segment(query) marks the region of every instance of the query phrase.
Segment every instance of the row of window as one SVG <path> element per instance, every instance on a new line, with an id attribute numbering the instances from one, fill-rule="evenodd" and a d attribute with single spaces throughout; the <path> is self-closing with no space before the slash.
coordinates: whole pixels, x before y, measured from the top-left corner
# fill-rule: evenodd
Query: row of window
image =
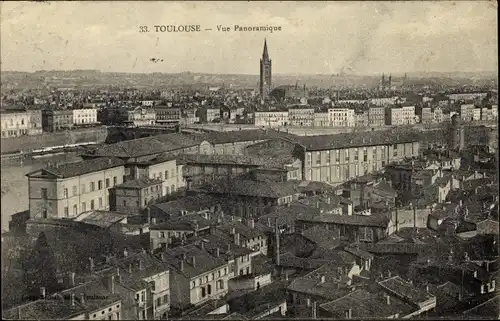
<path id="1" fill-rule="evenodd" d="M 101 197 L 98 198 L 98 204 L 97 202 L 98 207 L 96 209 L 96 203 L 94 199 L 89 202 L 90 210 L 99 209 L 104 209 L 105 206 L 107 206 L 107 201 Z M 78 207 L 76 203 L 74 206 L 73 204 L 72 211 L 73 211 L 72 215 L 75 216 L 78 214 Z M 87 202 L 82 202 L 81 205 L 81 212 L 83 212 L 87 211 Z M 67 206 L 65 207 L 64 208 L 64 215 L 65 217 L 69 217 L 69 207 Z"/>
<path id="2" fill-rule="evenodd" d="M 105 188 L 109 188 L 114 186 L 117 185 L 118 181 L 116 176 L 114 176 L 113 179 L 113 185 L 110 185 L 110 179 L 108 178 L 105 179 Z M 89 185 L 89 192 L 95 192 L 96 188 L 95 182 L 90 182 Z M 74 185 L 72 187 L 72 196 L 78 196 L 78 192 L 77 187 L 78 186 Z M 103 188 L 103 182 L 102 180 L 98 180 L 97 184 L 97 188 L 98 190 L 102 190 Z M 86 186 L 85 184 L 81 184 L 80 193 L 80 195 L 86 193 Z M 47 189 L 43 188 L 42 189 L 42 198 L 47 198 Z M 68 189 L 64 187 L 63 195 L 64 193 L 64 198 L 68 198 Z"/>
<path id="3" fill-rule="evenodd" d="M 201 277 L 196 281 L 192 281 L 191 288 L 192 289 L 198 286 L 200 286 L 209 282 L 215 280 L 215 272 L 211 274 L 211 277 L 210 279 L 209 277 L 210 275 L 206 275 L 205 277 Z M 228 271 L 226 267 L 222 270 L 222 269 L 217 271 L 217 277 L 219 278 L 228 274 Z M 223 281 L 224 280 L 219 280 L 216 282 L 220 282 Z M 222 286 L 221 289 L 223 289 L 223 282 L 222 282 Z"/>

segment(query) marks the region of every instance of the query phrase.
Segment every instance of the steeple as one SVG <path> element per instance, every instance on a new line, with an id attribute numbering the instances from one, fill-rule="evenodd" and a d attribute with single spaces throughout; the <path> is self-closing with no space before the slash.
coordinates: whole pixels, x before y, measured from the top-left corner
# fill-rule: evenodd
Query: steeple
<path id="1" fill-rule="evenodd" d="M 267 46 L 267 42 L 265 38 L 263 53 L 263 60 L 268 60 L 269 58 Z"/>

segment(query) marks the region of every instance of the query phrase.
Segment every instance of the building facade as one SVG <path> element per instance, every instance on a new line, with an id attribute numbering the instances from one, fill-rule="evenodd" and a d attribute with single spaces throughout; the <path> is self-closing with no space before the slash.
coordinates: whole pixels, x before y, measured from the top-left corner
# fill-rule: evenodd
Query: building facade
<path id="1" fill-rule="evenodd" d="M 370 127 L 374 127 L 383 126 L 385 125 L 385 107 L 369 107 L 368 112 L 368 122 Z"/>
<path id="2" fill-rule="evenodd" d="M 415 124 L 416 120 L 415 113 L 415 106 L 405 106 L 403 107 L 395 107 L 386 109 L 386 125 L 398 126 L 405 125 L 410 125 Z"/>
<path id="3" fill-rule="evenodd" d="M 176 124 L 180 122 L 182 116 L 181 109 L 182 108 L 163 106 L 155 106 L 154 108 L 156 112 L 156 123 L 159 124 Z"/>
<path id="4" fill-rule="evenodd" d="M 61 130 L 73 128 L 73 114 L 72 110 L 42 110 L 42 127 L 44 131 L 53 132 Z"/>
<path id="5" fill-rule="evenodd" d="M 138 213 L 154 202 L 158 200 L 163 196 L 162 189 L 162 182 L 159 180 L 144 177 L 138 179 L 127 181 L 114 187 L 115 203 L 115 208 L 113 209 L 121 213 Z"/>
<path id="6" fill-rule="evenodd" d="M 255 113 L 254 122 L 255 126 L 262 127 L 281 127 L 289 125 L 289 115 L 288 111 L 256 111 Z"/>
<path id="7" fill-rule="evenodd" d="M 474 106 L 473 104 L 462 104 L 460 107 L 460 119 L 467 122 L 473 120 Z"/>
<path id="8" fill-rule="evenodd" d="M 314 121 L 314 108 L 290 108 L 288 109 L 288 113 L 289 125 L 292 126 L 301 126 L 299 127 L 305 126 L 309 127 L 313 125 Z"/>
<path id="9" fill-rule="evenodd" d="M 329 121 L 333 127 L 354 127 L 355 125 L 354 109 L 340 108 L 330 108 L 332 109 L 328 109 L 329 119 Z"/>
<path id="10" fill-rule="evenodd" d="M 1 138 L 14 137 L 28 135 L 30 126 L 30 119 L 29 115 L 25 112 L 10 112 L 2 111 L 0 114 L 1 120 L 0 118 L 1 124 Z"/>
<path id="11" fill-rule="evenodd" d="M 96 124 L 97 122 L 97 109 L 93 108 L 86 108 L 84 109 L 74 109 L 72 110 L 73 116 L 73 121 L 74 125 L 81 125 Z"/>
<path id="12" fill-rule="evenodd" d="M 26 175 L 28 178 L 29 200 L 30 218 L 64 218 L 75 217 L 84 212 L 92 210 L 109 210 L 110 189 L 124 181 L 125 169 L 123 162 L 117 159 L 107 158 L 101 158 L 77 163 L 67 164 L 56 167 L 50 167 L 32 172 Z"/>
<path id="13" fill-rule="evenodd" d="M 121 122 L 128 125 L 135 126 L 143 126 L 154 125 L 156 121 L 156 114 L 155 110 L 151 108 L 146 108 L 138 107 L 131 110 L 126 110 L 120 111 L 122 116 L 121 117 Z"/>

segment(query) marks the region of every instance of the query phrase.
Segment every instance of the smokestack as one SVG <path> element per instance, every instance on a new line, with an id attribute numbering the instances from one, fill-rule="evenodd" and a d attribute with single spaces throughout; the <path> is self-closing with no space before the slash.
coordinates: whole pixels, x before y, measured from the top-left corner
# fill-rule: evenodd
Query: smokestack
<path id="1" fill-rule="evenodd" d="M 279 234 L 278 221 L 276 217 L 275 224 L 275 242 L 276 246 L 275 251 L 276 262 L 275 263 L 276 265 L 280 265 L 280 243 Z"/>
<path id="2" fill-rule="evenodd" d="M 317 318 L 317 303 L 315 300 L 312 305 L 312 318 L 315 319 Z"/>
<path id="3" fill-rule="evenodd" d="M 239 233 L 235 233 L 234 236 L 234 243 L 239 246 L 240 244 L 240 237 Z"/>
<path id="4" fill-rule="evenodd" d="M 112 294 L 115 294 L 115 277 L 114 275 L 110 275 L 108 280 L 109 284 L 109 289 Z"/>
<path id="5" fill-rule="evenodd" d="M 83 303 L 81 304 L 85 303 L 85 295 L 86 294 L 82 293 L 80 295 L 80 303 Z"/>
<path id="6" fill-rule="evenodd" d="M 89 257 L 89 268 L 91 273 L 93 273 L 94 269 L 94 262 L 93 258 Z"/>
<path id="7" fill-rule="evenodd" d="M 40 295 L 42 299 L 45 299 L 46 297 L 46 291 L 45 287 L 40 287 Z"/>
<path id="8" fill-rule="evenodd" d="M 69 285 L 70 287 L 74 287 L 75 285 L 75 272 L 70 272 L 69 275 Z"/>

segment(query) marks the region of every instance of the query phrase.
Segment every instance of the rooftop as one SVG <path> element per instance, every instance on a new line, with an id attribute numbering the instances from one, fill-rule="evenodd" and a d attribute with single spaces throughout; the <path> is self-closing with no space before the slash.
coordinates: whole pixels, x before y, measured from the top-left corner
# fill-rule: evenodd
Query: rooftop
<path id="1" fill-rule="evenodd" d="M 384 228 L 387 228 L 389 223 L 389 218 L 383 215 L 373 215 L 369 216 L 355 215 L 321 215 L 316 217 L 308 218 L 298 218 L 298 221 L 304 221 L 318 223 L 323 223 L 345 225 L 368 226 Z"/>
<path id="2" fill-rule="evenodd" d="M 241 179 L 223 179 L 206 185 L 201 188 L 201 192 L 223 194 L 229 194 L 247 196 L 270 198 L 279 198 L 296 194 L 299 194 L 296 187 L 296 183 L 292 181 L 281 182 L 265 181 L 267 182 Z"/>
<path id="3" fill-rule="evenodd" d="M 367 137 L 366 133 L 348 133 L 332 135 L 303 136 L 298 139 L 298 142 L 302 145 L 309 151 L 338 149 L 342 148 L 361 147 L 381 145 L 389 145 L 399 143 L 419 142 L 418 133 L 414 132 L 404 132 L 398 133 L 390 131 L 376 131 L 370 133 L 369 137 Z"/>
<path id="4" fill-rule="evenodd" d="M 418 288 L 412 284 L 404 280 L 400 276 L 395 276 L 377 283 L 385 289 L 403 299 L 407 300 L 413 304 L 417 305 L 417 306 L 424 302 L 429 300 L 435 298 L 434 296 L 424 290 Z"/>
<path id="5" fill-rule="evenodd" d="M 153 179 L 146 177 L 140 177 L 140 178 L 132 180 L 127 181 L 121 184 L 115 186 L 115 188 L 130 189 L 141 189 L 152 186 L 161 184 L 162 182 L 161 180 L 157 179 Z"/>
<path id="6" fill-rule="evenodd" d="M 99 158 L 81 161 L 82 162 L 68 163 L 56 166 L 50 166 L 43 169 L 28 173 L 26 176 L 30 177 L 49 176 L 47 177 L 54 176 L 58 178 L 66 178 L 78 176 L 86 174 L 100 171 L 124 165 L 123 161 L 117 158 L 107 157 L 102 157 L 104 158 Z"/>
<path id="7" fill-rule="evenodd" d="M 91 211 L 85 212 L 77 216 L 74 220 L 83 222 L 83 223 L 95 225 L 101 227 L 106 228 L 114 224 L 122 221 L 127 219 L 131 215 L 122 213 L 114 212 L 102 211 L 95 210 Z"/>

